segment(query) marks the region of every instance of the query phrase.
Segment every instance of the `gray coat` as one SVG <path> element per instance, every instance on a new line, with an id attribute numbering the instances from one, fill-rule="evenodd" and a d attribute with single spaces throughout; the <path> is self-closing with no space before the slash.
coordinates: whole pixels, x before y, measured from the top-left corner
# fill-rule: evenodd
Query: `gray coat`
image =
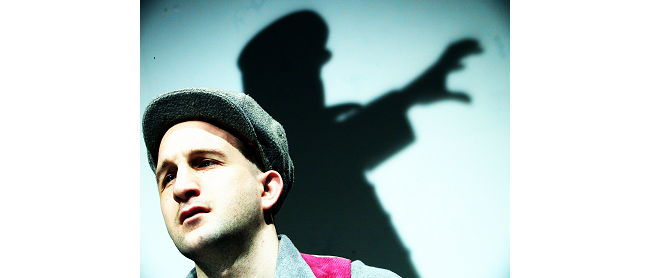
<path id="1" fill-rule="evenodd" d="M 279 235 L 279 250 L 275 276 L 277 278 L 316 278 L 310 267 L 301 256 L 301 254 L 286 235 Z M 362 278 L 381 277 L 395 278 L 399 276 L 390 271 L 365 265 L 362 261 L 353 261 L 351 264 L 351 270 L 352 278 Z M 194 267 L 187 276 L 186 278 L 198 278 Z"/>

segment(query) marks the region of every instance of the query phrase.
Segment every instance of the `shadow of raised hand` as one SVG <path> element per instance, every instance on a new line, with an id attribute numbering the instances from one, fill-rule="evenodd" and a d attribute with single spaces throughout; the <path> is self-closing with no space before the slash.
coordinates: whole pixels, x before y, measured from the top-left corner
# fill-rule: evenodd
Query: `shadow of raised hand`
<path id="1" fill-rule="evenodd" d="M 451 99 L 462 101 L 467 103 L 471 101 L 470 97 L 466 93 L 460 92 L 451 92 L 446 89 L 446 81 L 447 75 L 454 71 L 462 69 L 461 60 L 469 55 L 483 52 L 478 41 L 474 39 L 464 39 L 451 44 L 447 48 L 438 61 L 403 89 L 402 93 L 412 98 L 417 103 L 428 103 L 440 100 Z"/>

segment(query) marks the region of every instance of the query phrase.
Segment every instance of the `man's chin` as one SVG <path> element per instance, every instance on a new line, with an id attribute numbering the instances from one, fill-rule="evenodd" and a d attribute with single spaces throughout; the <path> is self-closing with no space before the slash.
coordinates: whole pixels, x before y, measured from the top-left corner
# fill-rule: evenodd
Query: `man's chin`
<path id="1" fill-rule="evenodd" d="M 205 250 L 207 245 L 210 245 L 206 241 L 206 237 L 186 237 L 181 240 L 174 242 L 179 252 L 183 254 L 187 258 L 191 259 L 196 256 L 204 250 Z"/>
<path id="2" fill-rule="evenodd" d="M 179 233 L 172 237 L 174 243 L 181 253 L 187 252 L 191 252 L 195 249 L 201 248 L 204 243 L 209 237 L 206 235 L 202 235 L 200 230 L 195 229 L 191 231 Z"/>
<path id="3" fill-rule="evenodd" d="M 219 245 L 220 238 L 223 237 L 221 232 L 215 230 L 208 227 L 202 226 L 187 232 L 179 234 L 175 237 L 174 242 L 177 248 L 180 252 L 188 257 L 189 256 L 185 254 L 191 254 L 201 252 L 204 250 L 210 249 L 214 246 Z"/>

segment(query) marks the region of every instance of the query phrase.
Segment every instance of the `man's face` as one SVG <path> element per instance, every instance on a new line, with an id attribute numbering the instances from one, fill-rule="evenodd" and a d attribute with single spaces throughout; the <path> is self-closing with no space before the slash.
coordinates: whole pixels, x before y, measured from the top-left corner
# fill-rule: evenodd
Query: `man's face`
<path id="1" fill-rule="evenodd" d="M 205 246 L 217 243 L 222 239 L 250 233 L 264 224 L 263 211 L 260 198 L 264 188 L 261 176 L 262 172 L 237 149 L 237 139 L 229 133 L 213 125 L 199 121 L 190 121 L 177 124 L 167 131 L 160 144 L 156 173 L 162 212 L 169 233 L 178 249 L 186 256 L 200 250 Z"/>

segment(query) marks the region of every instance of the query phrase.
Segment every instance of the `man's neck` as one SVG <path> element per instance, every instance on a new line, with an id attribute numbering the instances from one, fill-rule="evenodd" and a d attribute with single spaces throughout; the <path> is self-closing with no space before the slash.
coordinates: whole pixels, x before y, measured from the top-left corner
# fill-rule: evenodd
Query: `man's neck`
<path id="1" fill-rule="evenodd" d="M 217 250 L 215 254 L 203 258 L 195 261 L 197 276 L 199 278 L 238 277 L 274 277 L 278 253 L 278 239 L 274 225 L 268 225 L 251 239 L 250 243 L 245 243 L 244 248 L 235 252 L 231 252 L 224 250 Z"/>

